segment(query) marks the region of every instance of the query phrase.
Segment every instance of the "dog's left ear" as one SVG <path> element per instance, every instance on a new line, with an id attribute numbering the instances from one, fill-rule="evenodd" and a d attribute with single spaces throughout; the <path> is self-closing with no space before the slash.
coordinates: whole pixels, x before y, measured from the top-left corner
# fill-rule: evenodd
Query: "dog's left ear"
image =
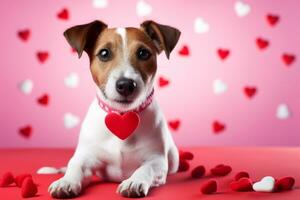
<path id="1" fill-rule="evenodd" d="M 154 44 L 157 49 L 158 53 L 159 53 L 163 50 L 164 50 L 167 57 L 169 59 L 170 54 L 172 50 L 173 50 L 179 39 L 181 32 L 177 29 L 176 28 L 165 25 L 159 24 L 153 21 L 149 20 L 144 22 L 141 25 L 141 27 L 149 37 L 150 37 Z"/>

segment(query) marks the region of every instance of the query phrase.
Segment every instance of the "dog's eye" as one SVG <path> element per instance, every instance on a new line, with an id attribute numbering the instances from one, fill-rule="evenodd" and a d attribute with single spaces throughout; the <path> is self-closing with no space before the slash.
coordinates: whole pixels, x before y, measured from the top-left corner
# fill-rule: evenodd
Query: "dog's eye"
<path id="1" fill-rule="evenodd" d="M 102 49 L 99 51 L 98 56 L 101 61 L 105 62 L 109 60 L 110 60 L 111 56 L 111 53 L 109 49 L 105 48 L 103 49 Z"/>
<path id="2" fill-rule="evenodd" d="M 139 48 L 137 52 L 137 58 L 141 60 L 145 60 L 149 59 L 151 55 L 150 51 L 145 48 Z"/>

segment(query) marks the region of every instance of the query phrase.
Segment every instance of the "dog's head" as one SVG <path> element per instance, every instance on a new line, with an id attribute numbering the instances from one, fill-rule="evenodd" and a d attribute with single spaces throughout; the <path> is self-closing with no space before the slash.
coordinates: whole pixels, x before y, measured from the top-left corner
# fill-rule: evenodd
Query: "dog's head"
<path id="1" fill-rule="evenodd" d="M 146 21 L 142 23 L 140 28 L 108 28 L 106 24 L 100 21 L 95 21 L 90 23 L 76 26 L 70 28 L 65 31 L 64 35 L 71 46 L 75 48 L 80 58 L 84 50 L 88 54 L 90 61 L 90 67 L 93 78 L 99 89 L 100 96 L 107 104 L 123 111 L 132 109 L 140 105 L 151 91 L 153 87 L 153 82 L 157 67 L 156 55 L 164 51 L 168 59 L 171 52 L 175 46 L 180 36 L 180 31 L 175 28 L 168 26 L 159 24 L 153 21 Z"/>

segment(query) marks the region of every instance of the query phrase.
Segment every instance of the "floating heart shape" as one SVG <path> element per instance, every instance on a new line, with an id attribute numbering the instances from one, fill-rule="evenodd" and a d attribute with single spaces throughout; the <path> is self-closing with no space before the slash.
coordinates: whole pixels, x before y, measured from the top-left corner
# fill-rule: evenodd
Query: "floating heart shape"
<path id="1" fill-rule="evenodd" d="M 105 119 L 105 123 L 108 129 L 115 135 L 122 140 L 126 139 L 128 137 L 135 131 L 139 124 L 140 120 L 138 114 L 134 112 L 128 112 L 122 115 L 121 115 L 117 113 L 111 113 L 107 114 Z"/>
<path id="2" fill-rule="evenodd" d="M 217 176 L 225 176 L 231 172 L 232 170 L 232 168 L 230 166 L 221 164 L 216 166 L 210 170 L 212 175 Z"/>
<path id="3" fill-rule="evenodd" d="M 226 126 L 226 125 L 218 121 L 214 121 L 212 125 L 213 132 L 215 133 L 219 133 L 225 130 Z"/>
<path id="4" fill-rule="evenodd" d="M 26 138 L 30 138 L 32 134 L 32 130 L 33 130 L 31 126 L 29 125 L 22 127 L 19 129 L 19 134 L 24 137 Z"/>
<path id="5" fill-rule="evenodd" d="M 196 167 L 192 170 L 191 175 L 191 177 L 194 178 L 200 178 L 205 175 L 206 170 L 204 166 L 201 165 Z"/>
<path id="6" fill-rule="evenodd" d="M 142 0 L 138 1 L 138 2 L 136 6 L 136 12 L 138 16 L 143 17 L 151 14 L 152 10 L 152 9 L 151 5 Z"/>
<path id="7" fill-rule="evenodd" d="M 193 160 L 194 156 L 193 153 L 186 151 L 179 151 L 179 159 L 182 160 Z"/>
<path id="8" fill-rule="evenodd" d="M 283 178 L 282 178 L 278 180 L 276 180 L 275 184 L 274 191 L 278 192 L 283 191 L 291 190 L 293 187 L 295 183 L 295 179 L 292 177 L 285 177 Z"/>
<path id="9" fill-rule="evenodd" d="M 252 181 L 248 178 L 242 177 L 244 178 L 242 178 L 237 181 L 235 181 L 231 182 L 230 187 L 233 191 L 241 191 L 239 192 L 248 191 L 252 191 Z"/>
<path id="10" fill-rule="evenodd" d="M 274 178 L 270 176 L 267 176 L 263 178 L 262 177 L 261 181 L 257 182 L 253 184 L 253 190 L 259 192 L 272 192 L 274 188 L 275 184 L 275 180 Z"/>
<path id="11" fill-rule="evenodd" d="M 15 180 L 11 172 L 7 172 L 5 173 L 4 173 L 0 179 L 0 187 L 6 187 L 15 182 L 13 181 Z"/>
<path id="12" fill-rule="evenodd" d="M 93 7 L 96 8 L 106 8 L 108 5 L 108 1 L 106 0 L 93 0 Z"/>
<path id="13" fill-rule="evenodd" d="M 236 180 L 234 181 L 237 181 L 242 178 L 249 178 L 250 177 L 248 173 L 243 171 L 241 172 L 240 172 L 236 174 L 234 179 Z"/>
<path id="14" fill-rule="evenodd" d="M 28 41 L 28 40 L 30 36 L 30 30 L 29 29 L 25 29 L 23 30 L 17 32 L 19 33 L 17 33 L 19 38 L 23 41 Z"/>
<path id="15" fill-rule="evenodd" d="M 22 197 L 25 198 L 34 197 L 38 191 L 36 184 L 34 183 L 31 177 L 26 177 L 28 178 L 25 178 L 22 184 L 21 193 Z"/>
<path id="16" fill-rule="evenodd" d="M 282 59 L 284 63 L 288 66 L 290 65 L 295 61 L 296 57 L 294 55 L 285 53 L 285 54 L 282 55 Z"/>
<path id="17" fill-rule="evenodd" d="M 163 87 L 168 85 L 170 81 L 167 79 L 163 77 L 159 77 L 158 83 L 159 85 L 159 87 Z"/>
<path id="18" fill-rule="evenodd" d="M 33 84 L 32 80 L 28 79 L 27 79 L 23 81 L 19 84 L 19 87 L 20 91 L 24 93 L 25 94 L 30 94 L 33 88 Z"/>
<path id="19" fill-rule="evenodd" d="M 64 125 L 66 129 L 70 129 L 75 127 L 79 124 L 80 120 L 81 119 L 77 116 L 71 113 L 65 113 L 64 118 Z"/>
<path id="20" fill-rule="evenodd" d="M 30 177 L 28 178 L 32 178 L 32 175 L 30 174 L 24 173 L 26 174 L 21 174 L 15 177 L 15 182 L 17 186 L 17 187 L 21 187 L 22 186 L 24 179 Z"/>
<path id="21" fill-rule="evenodd" d="M 70 73 L 64 80 L 64 83 L 67 87 L 72 88 L 76 88 L 78 86 L 79 82 L 79 78 L 78 74 L 73 72 L 74 73 Z"/>
<path id="22" fill-rule="evenodd" d="M 218 48 L 217 53 L 219 56 L 221 60 L 225 60 L 230 54 L 230 51 L 227 49 L 219 49 Z"/>
<path id="23" fill-rule="evenodd" d="M 267 21 L 271 26 L 275 26 L 278 22 L 280 18 L 278 15 L 268 14 L 266 17 Z"/>
<path id="24" fill-rule="evenodd" d="M 67 9 L 65 8 L 61 10 L 57 15 L 58 18 L 62 20 L 68 20 L 69 18 L 69 13 Z"/>
<path id="25" fill-rule="evenodd" d="M 241 1 L 236 1 L 235 6 L 234 4 L 235 11 L 238 17 L 243 17 L 249 14 L 251 10 L 251 7 L 247 4 Z"/>
<path id="26" fill-rule="evenodd" d="M 290 111 L 288 105 L 284 104 L 279 104 L 277 108 L 276 117 L 279 119 L 283 119 L 281 120 L 287 119 L 289 118 L 291 114 L 290 115 Z"/>
<path id="27" fill-rule="evenodd" d="M 179 55 L 184 56 L 189 56 L 190 52 L 189 53 L 189 49 L 187 45 L 184 45 L 179 51 Z"/>
<path id="28" fill-rule="evenodd" d="M 46 94 L 43 95 L 37 99 L 37 101 L 40 105 L 47 106 L 49 102 L 49 96 Z"/>
<path id="29" fill-rule="evenodd" d="M 197 17 L 194 22 L 194 30 L 195 32 L 200 34 L 208 32 L 210 28 L 209 24 L 202 18 L 201 17 Z"/>
<path id="30" fill-rule="evenodd" d="M 201 190 L 202 194 L 211 194 L 216 192 L 217 190 L 217 182 L 214 180 L 208 180 L 208 181 L 204 183 L 201 187 Z"/>
<path id="31" fill-rule="evenodd" d="M 261 38 L 257 38 L 256 41 L 257 47 L 262 50 L 268 47 L 269 45 L 269 41 L 265 39 Z"/>
<path id="32" fill-rule="evenodd" d="M 36 54 L 38 59 L 40 63 L 45 63 L 49 56 L 49 53 L 45 51 L 38 51 L 40 52 L 36 52 L 38 53 Z"/>
<path id="33" fill-rule="evenodd" d="M 180 125 L 180 120 L 171 120 L 173 121 L 169 121 L 168 124 L 170 128 L 176 131 L 176 129 L 177 131 Z"/>
<path id="34" fill-rule="evenodd" d="M 213 86 L 213 90 L 214 94 L 219 95 L 226 92 L 228 88 L 227 84 L 223 81 L 220 79 L 216 79 L 215 81 L 214 79 Z"/>
<path id="35" fill-rule="evenodd" d="M 255 95 L 257 91 L 256 87 L 247 86 L 244 88 L 244 92 L 247 97 L 250 98 L 254 97 L 254 95 Z"/>

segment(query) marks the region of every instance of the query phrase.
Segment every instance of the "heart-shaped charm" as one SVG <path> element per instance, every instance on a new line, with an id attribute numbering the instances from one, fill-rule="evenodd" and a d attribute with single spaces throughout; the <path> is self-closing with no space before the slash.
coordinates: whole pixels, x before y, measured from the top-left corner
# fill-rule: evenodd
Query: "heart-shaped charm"
<path id="1" fill-rule="evenodd" d="M 158 82 L 159 87 L 163 87 L 168 85 L 170 81 L 167 79 L 163 77 L 159 77 Z"/>
<path id="2" fill-rule="evenodd" d="M 73 72 L 69 74 L 64 80 L 65 87 L 66 86 L 70 88 L 77 88 L 79 83 L 79 77 L 77 73 Z"/>
<path id="3" fill-rule="evenodd" d="M 241 191 L 239 192 L 248 191 L 252 191 L 252 181 L 248 178 L 244 177 L 242 178 L 237 181 L 235 181 L 231 182 L 230 187 L 233 191 Z"/>
<path id="4" fill-rule="evenodd" d="M 190 52 L 189 51 L 189 47 L 186 45 L 184 45 L 179 51 L 179 55 L 184 56 L 189 56 Z"/>
<path id="5" fill-rule="evenodd" d="M 269 45 L 269 41 L 263 38 L 257 38 L 256 40 L 256 44 L 258 48 L 262 50 L 268 47 Z"/>
<path id="6" fill-rule="evenodd" d="M 30 94 L 33 88 L 33 81 L 29 79 L 27 79 L 23 81 L 19 84 L 19 88 L 22 93 L 26 94 Z"/>
<path id="7" fill-rule="evenodd" d="M 226 49 L 223 49 L 221 48 L 217 50 L 217 53 L 219 57 L 221 60 L 225 60 L 230 54 L 230 50 Z"/>
<path id="8" fill-rule="evenodd" d="M 235 11 L 238 17 L 243 17 L 249 14 L 251 10 L 251 7 L 247 4 L 241 1 L 237 1 L 234 6 Z"/>
<path id="9" fill-rule="evenodd" d="M 122 115 L 121 115 L 117 113 L 108 113 L 105 119 L 105 123 L 108 129 L 115 135 L 122 140 L 124 140 L 130 136 L 136 129 L 138 127 L 140 120 L 140 119 L 137 113 L 133 112 L 128 112 Z"/>
<path id="10" fill-rule="evenodd" d="M 197 17 L 194 22 L 194 30 L 195 32 L 200 34 L 208 32 L 210 28 L 209 24 L 202 18 L 201 17 Z"/>
<path id="11" fill-rule="evenodd" d="M 220 164 L 211 169 L 211 174 L 215 176 L 225 176 L 229 174 L 232 170 L 232 168 L 230 166 L 222 164 Z"/>
<path id="12" fill-rule="evenodd" d="M 14 183 L 15 180 L 11 172 L 7 172 L 5 173 L 4 173 L 0 179 L 0 187 L 6 187 L 13 183 Z"/>
<path id="13" fill-rule="evenodd" d="M 137 2 L 136 8 L 136 12 L 138 16 L 143 17 L 150 15 L 152 11 L 152 6 L 146 2 L 142 0 L 141 0 Z"/>
<path id="14" fill-rule="evenodd" d="M 21 193 L 21 194 L 23 198 L 34 197 L 38 191 L 36 184 L 34 183 L 31 177 L 26 177 L 28 178 L 25 178 L 22 184 Z"/>
<path id="15" fill-rule="evenodd" d="M 214 79 L 213 86 L 213 90 L 214 94 L 219 95 L 225 93 L 228 89 L 228 87 L 226 83 L 220 79 L 216 79 L 215 81 Z"/>
<path id="16" fill-rule="evenodd" d="M 25 42 L 28 41 L 28 40 L 30 36 L 30 30 L 29 29 L 26 29 L 18 31 L 18 33 L 17 34 L 20 39 Z"/>
<path id="17" fill-rule="evenodd" d="M 275 26 L 278 22 L 280 18 L 278 15 L 268 14 L 266 17 L 267 21 L 271 26 Z"/>
<path id="18" fill-rule="evenodd" d="M 217 190 L 217 182 L 214 180 L 209 180 L 203 184 L 201 188 L 202 195 L 203 194 L 211 194 L 216 192 Z"/>
<path id="19" fill-rule="evenodd" d="M 30 178 L 32 178 L 32 175 L 27 173 L 23 174 L 21 174 L 15 177 L 15 182 L 17 186 L 17 187 L 21 187 L 23 183 L 24 180 L 29 177 Z"/>
<path id="20" fill-rule="evenodd" d="M 276 180 L 274 191 L 277 192 L 291 190 L 293 187 L 295 183 L 295 179 L 292 177 L 285 177 L 283 178 L 282 178 L 278 180 Z"/>
<path id="21" fill-rule="evenodd" d="M 178 129 L 180 125 L 180 120 L 172 120 L 168 122 L 169 127 L 173 130 L 175 131 L 178 130 Z"/>
<path id="22" fill-rule="evenodd" d="M 195 178 L 200 178 L 204 176 L 206 171 L 205 167 L 203 165 L 199 165 L 201 166 L 198 166 L 193 169 L 191 173 L 191 177 L 197 179 Z"/>
<path id="23" fill-rule="evenodd" d="M 65 8 L 61 10 L 57 15 L 58 19 L 64 20 L 68 20 L 69 18 L 69 14 L 68 9 Z"/>
<path id="24" fill-rule="evenodd" d="M 270 176 L 267 176 L 263 178 L 262 177 L 261 181 L 257 182 L 254 184 L 253 185 L 253 190 L 257 192 L 272 192 L 274 188 L 275 184 L 275 180 L 274 178 Z"/>
<path id="25" fill-rule="evenodd" d="M 239 172 L 235 175 L 234 179 L 236 180 L 234 181 L 237 181 L 242 178 L 249 178 L 250 177 L 248 172 L 242 171 L 240 172 Z"/>
<path id="26" fill-rule="evenodd" d="M 285 120 L 283 119 L 288 119 L 291 115 L 288 105 L 287 105 L 283 103 L 281 104 L 279 104 L 277 108 L 276 116 L 278 119 Z"/>

